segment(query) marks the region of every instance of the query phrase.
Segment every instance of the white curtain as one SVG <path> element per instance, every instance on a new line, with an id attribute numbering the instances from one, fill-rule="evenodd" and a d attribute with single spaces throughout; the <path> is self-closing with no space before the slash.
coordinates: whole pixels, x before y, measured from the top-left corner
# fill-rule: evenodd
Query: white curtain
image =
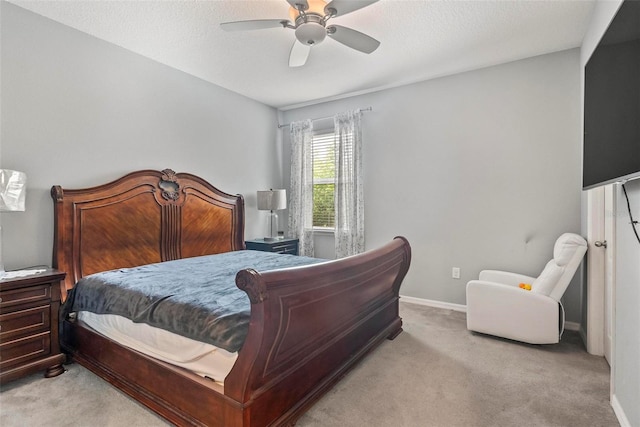
<path id="1" fill-rule="evenodd" d="M 291 156 L 291 180 L 288 225 L 288 231 L 291 236 L 299 239 L 299 254 L 306 256 L 314 256 L 313 224 L 313 169 L 312 158 L 313 128 L 311 120 L 290 123 Z"/>
<path id="2" fill-rule="evenodd" d="M 334 119 L 335 131 L 335 170 L 336 175 L 335 198 L 335 245 L 336 257 L 340 258 L 360 253 L 365 250 L 364 237 L 364 209 L 362 171 L 361 113 L 360 109 L 336 115 Z"/>

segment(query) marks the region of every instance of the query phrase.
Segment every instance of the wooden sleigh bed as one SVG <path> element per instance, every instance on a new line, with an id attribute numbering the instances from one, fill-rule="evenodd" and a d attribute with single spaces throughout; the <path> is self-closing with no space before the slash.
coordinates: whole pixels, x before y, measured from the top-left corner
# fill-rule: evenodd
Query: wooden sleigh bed
<path id="1" fill-rule="evenodd" d="M 352 257 L 306 266 L 259 273 L 250 269 L 238 271 L 236 285 L 246 293 L 251 304 L 248 334 L 223 385 L 123 346 L 95 331 L 79 320 L 63 319 L 62 345 L 71 358 L 176 425 L 245 426 L 293 425 L 298 418 L 370 351 L 386 339 L 394 339 L 403 329 L 398 310 L 399 288 L 409 268 L 411 255 L 409 243 L 400 236 L 382 247 Z M 162 171 L 145 170 L 131 173 L 111 183 L 87 189 L 71 190 L 55 186 L 50 190 L 54 201 L 55 225 L 53 267 L 67 272 L 62 298 L 82 277 L 98 272 L 159 262 L 244 249 L 244 202 L 242 196 L 226 194 L 199 177 L 166 169 Z"/>

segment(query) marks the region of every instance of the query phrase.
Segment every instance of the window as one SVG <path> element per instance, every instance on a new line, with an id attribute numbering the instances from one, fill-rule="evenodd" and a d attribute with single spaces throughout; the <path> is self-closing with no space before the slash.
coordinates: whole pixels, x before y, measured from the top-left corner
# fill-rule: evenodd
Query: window
<path id="1" fill-rule="evenodd" d="M 335 207 L 334 203 L 335 185 L 335 134 L 332 132 L 328 133 L 324 132 L 313 135 L 313 147 L 312 151 L 313 165 L 313 228 L 335 229 Z"/>
<path id="2" fill-rule="evenodd" d="M 290 123 L 291 153 L 291 176 L 289 214 L 289 233 L 300 240 L 301 255 L 314 256 L 314 230 L 328 230 L 334 234 L 336 257 L 342 257 L 364 252 L 364 204 L 362 174 L 362 149 L 361 110 L 353 110 L 338 114 L 333 118 L 335 129 L 328 131 L 318 130 L 314 133 L 311 119 Z"/>

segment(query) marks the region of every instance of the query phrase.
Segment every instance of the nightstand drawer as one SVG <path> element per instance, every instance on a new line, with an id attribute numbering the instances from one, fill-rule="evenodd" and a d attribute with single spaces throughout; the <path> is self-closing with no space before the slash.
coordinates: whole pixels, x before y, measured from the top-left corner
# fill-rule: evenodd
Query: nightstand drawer
<path id="1" fill-rule="evenodd" d="M 6 342 L 0 344 L 0 368 L 2 369 L 27 362 L 32 359 L 37 359 L 46 356 L 50 353 L 50 332 L 47 331 L 39 334 Z"/>
<path id="2" fill-rule="evenodd" d="M 50 304 L 37 307 L 31 308 L 0 315 L 0 344 L 11 338 L 27 335 L 49 330 L 50 326 Z"/>
<path id="3" fill-rule="evenodd" d="M 6 309 L 6 307 L 43 300 L 49 300 L 51 297 L 51 287 L 50 283 L 45 285 L 33 286 L 25 288 L 7 290 L 0 293 L 0 310 Z"/>
<path id="4" fill-rule="evenodd" d="M 270 241 L 266 241 L 263 239 L 257 239 L 245 241 L 246 250 L 254 250 L 277 253 L 284 254 L 298 255 L 299 247 L 299 240 L 297 239 L 285 238 L 285 239 Z"/>
<path id="5" fill-rule="evenodd" d="M 297 255 L 298 250 L 298 246 L 297 242 L 293 243 L 289 243 L 278 245 L 273 245 L 272 248 L 272 252 L 284 254 L 293 254 Z"/>

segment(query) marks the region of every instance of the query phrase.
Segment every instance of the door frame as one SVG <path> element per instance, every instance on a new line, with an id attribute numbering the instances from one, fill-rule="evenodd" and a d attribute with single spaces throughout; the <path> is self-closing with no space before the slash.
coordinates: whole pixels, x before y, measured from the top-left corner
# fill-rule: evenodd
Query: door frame
<path id="1" fill-rule="evenodd" d="M 605 213 L 604 224 L 605 238 L 607 242 L 607 246 L 604 252 L 605 259 L 604 270 L 604 289 L 605 293 L 604 308 L 604 355 L 613 371 L 613 365 L 615 344 L 615 329 L 614 325 L 615 321 L 616 275 L 616 232 L 617 194 L 618 189 L 616 184 L 605 186 L 604 205 Z"/>

